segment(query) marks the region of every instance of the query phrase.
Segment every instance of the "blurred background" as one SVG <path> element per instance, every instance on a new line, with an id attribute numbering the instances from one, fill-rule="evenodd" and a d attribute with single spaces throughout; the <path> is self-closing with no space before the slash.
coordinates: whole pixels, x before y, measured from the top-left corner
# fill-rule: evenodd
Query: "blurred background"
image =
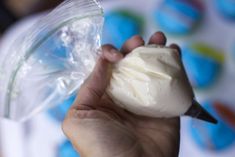
<path id="1" fill-rule="evenodd" d="M 181 46 L 183 62 L 187 73 L 195 91 L 195 96 L 202 105 L 220 121 L 217 125 L 210 124 L 185 117 L 181 118 L 181 138 L 180 157 L 234 157 L 235 151 L 235 0 L 124 0 L 104 0 L 100 2 L 104 9 L 105 19 L 102 41 L 103 43 L 111 43 L 120 48 L 123 43 L 131 36 L 138 34 L 147 39 L 156 31 L 163 31 L 166 35 L 168 39 L 168 43 L 176 43 Z M 55 107 L 36 115 L 29 120 L 23 123 L 18 123 L 2 119 L 0 122 L 0 157 L 79 157 L 63 134 L 61 128 L 61 123 L 68 109 L 76 98 L 74 96 Z M 59 4 L 63 0 L 0 0 L 0 48 L 4 49 L 11 42 L 25 29 L 37 21 L 40 17 Z"/>

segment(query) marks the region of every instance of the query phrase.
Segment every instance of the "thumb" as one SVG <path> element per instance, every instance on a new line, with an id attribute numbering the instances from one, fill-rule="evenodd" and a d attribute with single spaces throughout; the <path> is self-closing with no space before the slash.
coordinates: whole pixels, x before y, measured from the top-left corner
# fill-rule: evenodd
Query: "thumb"
<path id="1" fill-rule="evenodd" d="M 109 83 L 111 74 L 111 68 L 112 64 L 117 62 L 123 58 L 123 55 L 115 48 L 111 45 L 106 45 L 102 46 L 102 54 L 98 60 L 94 69 L 90 75 L 81 87 L 78 93 L 77 98 L 73 106 L 74 107 L 79 106 L 77 105 L 88 106 L 93 106 L 99 102 L 99 101 L 105 92 L 106 89 Z"/>

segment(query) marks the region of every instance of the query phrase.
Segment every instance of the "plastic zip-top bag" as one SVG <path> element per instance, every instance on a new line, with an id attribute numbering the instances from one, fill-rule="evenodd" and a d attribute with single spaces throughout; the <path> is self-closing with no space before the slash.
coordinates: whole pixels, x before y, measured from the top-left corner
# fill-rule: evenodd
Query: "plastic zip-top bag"
<path id="1" fill-rule="evenodd" d="M 10 50 L 1 54 L 0 55 L 0 116 L 16 120 L 23 120 L 44 109 L 58 104 L 75 93 L 93 69 L 97 58 L 100 52 L 102 27 L 103 25 L 103 11 L 97 1 L 93 0 L 67 0 L 60 5 L 47 15 L 42 18 L 13 43 Z"/>

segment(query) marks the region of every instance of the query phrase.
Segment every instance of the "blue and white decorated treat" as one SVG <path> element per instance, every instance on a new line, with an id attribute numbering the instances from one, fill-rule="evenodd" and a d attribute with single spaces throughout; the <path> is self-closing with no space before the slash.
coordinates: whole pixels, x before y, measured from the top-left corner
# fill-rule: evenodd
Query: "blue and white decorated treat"
<path id="1" fill-rule="evenodd" d="M 193 87 L 198 88 L 204 88 L 208 87 L 214 83 L 217 79 L 218 78 L 223 66 L 224 60 L 224 54 L 215 48 L 212 47 L 204 43 L 190 43 L 182 47 L 182 57 L 184 65 L 190 81 Z"/>
<path id="2" fill-rule="evenodd" d="M 228 19 L 235 20 L 235 1 L 233 0 L 217 0 L 213 1 L 217 4 L 215 4 L 217 9 L 221 15 Z"/>
<path id="3" fill-rule="evenodd" d="M 192 32 L 201 21 L 203 19 L 204 13 L 204 8 L 201 2 L 202 1 L 194 0 L 164 0 L 160 6 L 158 7 L 154 13 L 154 19 L 157 25 L 166 33 L 168 33 L 174 35 L 186 35 Z"/>
<path id="4" fill-rule="evenodd" d="M 122 48 L 121 47 L 126 40 L 130 38 L 134 35 L 142 35 L 143 31 L 143 24 L 144 26 L 143 18 L 139 15 L 129 10 L 115 10 L 117 11 L 112 11 L 105 14 L 105 19 L 103 31 L 103 35 L 102 42 L 104 44 L 108 44 L 106 43 L 112 44 L 118 48 Z"/>
<path id="5" fill-rule="evenodd" d="M 64 119 L 69 109 L 75 100 L 76 97 L 74 96 L 72 96 L 66 100 L 62 103 L 55 107 L 49 110 L 48 112 L 51 117 L 59 122 L 62 122 Z"/>
<path id="6" fill-rule="evenodd" d="M 80 157 L 80 156 L 74 149 L 72 145 L 69 141 L 66 140 L 63 144 L 59 146 L 58 155 L 58 157 Z"/>
<path id="7" fill-rule="evenodd" d="M 205 102 L 203 105 L 207 111 L 214 115 L 213 116 L 217 118 L 218 122 L 218 124 L 213 124 L 202 121 L 195 120 L 191 120 L 189 127 L 191 134 L 192 137 L 195 142 L 201 149 L 214 150 L 214 151 L 223 150 L 229 147 L 235 143 L 235 113 L 231 111 L 232 110 L 225 105 L 221 103 L 217 102 Z"/>

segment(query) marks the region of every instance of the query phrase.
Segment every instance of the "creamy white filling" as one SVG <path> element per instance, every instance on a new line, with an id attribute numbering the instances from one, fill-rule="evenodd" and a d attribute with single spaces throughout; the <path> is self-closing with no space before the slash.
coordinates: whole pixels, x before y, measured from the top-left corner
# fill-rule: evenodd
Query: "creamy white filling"
<path id="1" fill-rule="evenodd" d="M 158 47 L 153 45 L 151 46 L 145 46 L 137 48 L 129 54 L 122 60 L 114 66 L 110 83 L 109 87 L 107 88 L 107 92 L 114 102 L 118 105 L 130 111 L 139 115 L 149 116 L 154 117 L 173 117 L 183 115 L 189 108 L 191 106 L 194 95 L 190 84 L 188 80 L 179 55 L 177 51 L 173 49 L 164 47 Z"/>

